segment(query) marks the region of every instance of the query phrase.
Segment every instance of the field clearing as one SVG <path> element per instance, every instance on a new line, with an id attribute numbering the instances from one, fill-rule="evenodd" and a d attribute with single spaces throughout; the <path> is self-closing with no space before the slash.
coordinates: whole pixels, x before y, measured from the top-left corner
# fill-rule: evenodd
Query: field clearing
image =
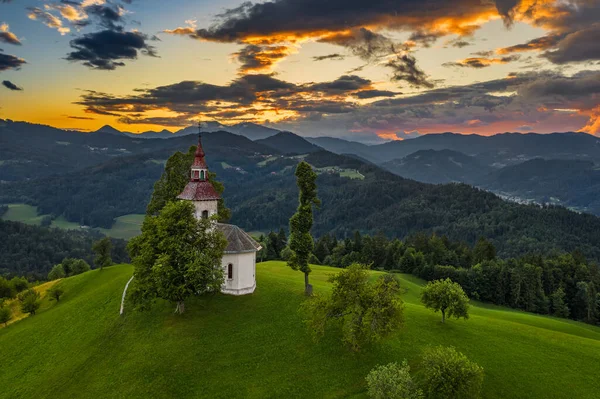
<path id="1" fill-rule="evenodd" d="M 139 214 L 130 214 L 116 218 L 115 223 L 111 229 L 104 229 L 100 228 L 96 229 L 104 234 L 114 238 L 123 239 L 129 239 L 140 234 L 143 221 L 145 215 Z M 15 221 L 31 225 L 35 225 L 39 226 L 44 218 L 50 215 L 37 215 L 37 207 L 25 204 L 8 204 L 8 212 L 1 218 L 4 220 Z M 52 221 L 51 227 L 74 230 L 81 229 L 81 226 L 77 223 L 67 221 L 63 216 L 59 216 Z"/>

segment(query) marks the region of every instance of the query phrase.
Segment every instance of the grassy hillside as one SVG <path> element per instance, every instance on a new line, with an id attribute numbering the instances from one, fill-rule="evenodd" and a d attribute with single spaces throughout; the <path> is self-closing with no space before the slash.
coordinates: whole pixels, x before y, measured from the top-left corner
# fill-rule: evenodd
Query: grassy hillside
<path id="1" fill-rule="evenodd" d="M 208 299 L 190 301 L 183 316 L 173 316 L 173 305 L 160 303 L 148 313 L 128 312 L 123 318 L 118 315 L 121 293 L 132 272 L 131 266 L 118 266 L 69 278 L 60 283 L 66 291 L 61 302 L 38 314 L 0 330 L 2 357 L 0 364 L 0 397 L 128 397 L 208 397 L 213 398 L 255 397 L 365 397 L 364 377 L 374 365 L 407 359 L 417 372 L 421 350 L 428 345 L 453 345 L 485 368 L 484 398 L 594 398 L 600 389 L 600 329 L 578 323 L 527 314 L 489 306 L 473 306 L 469 321 L 450 321 L 442 326 L 439 316 L 424 309 L 417 301 L 422 282 L 410 276 L 402 276 L 406 306 L 404 328 L 385 342 L 356 354 L 341 346 L 335 334 L 329 334 L 321 343 L 313 344 L 296 310 L 303 299 L 303 277 L 280 262 L 258 264 L 258 288 L 254 295 L 241 297 L 219 296 Z M 315 267 L 311 278 L 318 293 L 328 290 L 327 276 L 337 269 Z"/>

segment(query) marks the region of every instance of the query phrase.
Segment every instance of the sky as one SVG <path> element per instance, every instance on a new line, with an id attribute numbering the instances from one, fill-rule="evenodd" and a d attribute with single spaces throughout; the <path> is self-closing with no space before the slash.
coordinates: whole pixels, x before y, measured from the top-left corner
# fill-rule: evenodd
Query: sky
<path id="1" fill-rule="evenodd" d="M 216 121 L 226 124 L 253 122 L 310 136 L 331 136 L 366 142 L 406 139 L 424 134 L 446 132 L 489 135 L 503 132 L 540 133 L 571 131 L 600 134 L 600 0 L 276 0 L 264 2 L 189 0 L 0 0 L 0 118 L 46 124 L 65 129 L 93 131 L 108 123 L 122 131 L 175 130 L 203 121 Z"/>

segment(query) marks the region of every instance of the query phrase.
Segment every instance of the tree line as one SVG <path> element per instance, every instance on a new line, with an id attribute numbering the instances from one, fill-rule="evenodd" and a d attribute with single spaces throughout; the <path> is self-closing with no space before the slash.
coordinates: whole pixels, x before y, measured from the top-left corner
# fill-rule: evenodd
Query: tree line
<path id="1" fill-rule="evenodd" d="M 404 240 L 386 238 L 382 233 L 372 236 L 364 235 L 357 231 L 351 238 L 339 239 L 328 233 L 315 240 L 314 249 L 310 257 L 310 263 L 346 268 L 355 263 L 370 265 L 374 269 L 413 274 L 428 281 L 449 279 L 460 284 L 470 298 L 535 313 L 550 315 L 596 324 L 600 323 L 600 270 L 597 264 L 590 262 L 577 250 L 570 253 L 551 252 L 546 255 L 531 254 L 518 257 L 504 258 L 498 257 L 496 247 L 488 239 L 480 238 L 473 246 L 438 235 L 419 233 L 408 237 Z M 260 238 L 263 249 L 259 256 L 261 260 L 287 260 L 289 251 L 284 231 L 277 233 L 272 232 Z"/>

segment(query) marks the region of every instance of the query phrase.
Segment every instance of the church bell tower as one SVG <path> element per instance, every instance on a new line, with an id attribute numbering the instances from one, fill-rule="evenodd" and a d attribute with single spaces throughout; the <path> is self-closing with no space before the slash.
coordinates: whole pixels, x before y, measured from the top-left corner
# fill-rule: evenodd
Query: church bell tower
<path id="1" fill-rule="evenodd" d="M 220 197 L 209 180 L 209 173 L 205 158 L 205 153 L 202 144 L 202 133 L 200 132 L 198 136 L 198 143 L 190 173 L 190 180 L 181 194 L 177 198 L 183 200 L 188 200 L 193 202 L 195 209 L 195 214 L 198 219 L 212 217 L 218 213 L 218 203 Z"/>

